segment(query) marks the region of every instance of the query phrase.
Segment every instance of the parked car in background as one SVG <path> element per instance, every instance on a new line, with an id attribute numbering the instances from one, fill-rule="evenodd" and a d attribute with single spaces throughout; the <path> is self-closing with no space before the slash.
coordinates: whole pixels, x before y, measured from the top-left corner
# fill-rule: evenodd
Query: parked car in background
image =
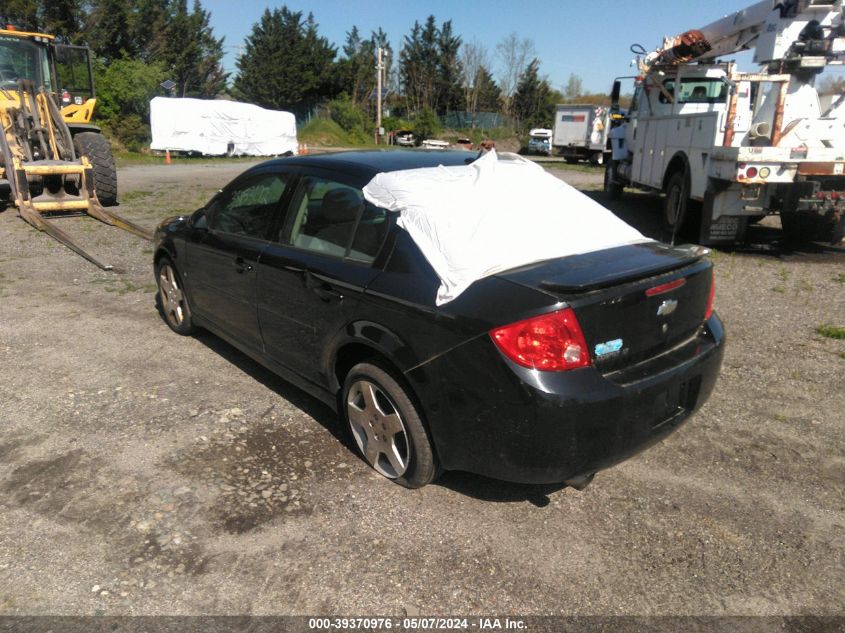
<path id="1" fill-rule="evenodd" d="M 552 136 L 552 130 L 541 128 L 531 129 L 529 134 L 528 149 L 530 153 L 540 154 L 550 156 L 552 152 L 551 140 Z"/>
<path id="2" fill-rule="evenodd" d="M 432 482 L 442 470 L 462 470 L 517 482 L 587 484 L 595 473 L 637 453 L 675 431 L 710 396 L 722 361 L 724 333 L 713 307 L 712 267 L 703 249 L 644 242 L 544 261 L 479 279 L 453 301 L 437 306 L 435 299 L 440 280 L 409 233 L 397 225 L 397 214 L 367 203 L 361 189 L 379 173 L 426 167 L 465 165 L 475 159 L 464 152 L 373 151 L 290 157 L 264 162 L 239 176 L 193 214 L 166 219 L 155 232 L 154 267 L 162 315 L 171 330 L 186 336 L 204 327 L 338 411 L 366 462 L 380 474 L 410 488 Z M 172 340 L 160 343 L 165 350 L 180 345 Z"/>
<path id="3" fill-rule="evenodd" d="M 394 144 L 399 146 L 412 147 L 417 146 L 417 138 L 413 131 L 407 130 L 398 130 L 393 133 Z"/>
<path id="4" fill-rule="evenodd" d="M 422 141 L 421 146 L 426 149 L 448 149 L 450 146 L 449 142 L 443 140 L 435 139 L 426 139 Z"/>

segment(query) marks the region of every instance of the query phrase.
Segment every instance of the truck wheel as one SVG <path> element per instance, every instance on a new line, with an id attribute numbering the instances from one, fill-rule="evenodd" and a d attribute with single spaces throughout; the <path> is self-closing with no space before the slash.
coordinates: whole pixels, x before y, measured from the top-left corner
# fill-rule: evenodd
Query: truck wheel
<path id="1" fill-rule="evenodd" d="M 624 186 L 614 181 L 614 172 L 616 168 L 616 163 L 612 161 L 606 162 L 604 177 L 604 191 L 608 198 L 614 200 L 620 198 L 624 190 Z"/>
<path id="2" fill-rule="evenodd" d="M 670 176 L 666 189 L 666 194 L 664 204 L 664 215 L 663 219 L 664 231 L 671 237 L 666 241 L 673 241 L 680 233 L 686 218 L 689 199 L 689 190 L 685 172 L 677 171 Z"/>
<path id="3" fill-rule="evenodd" d="M 78 156 L 86 156 L 93 166 L 93 184 L 99 202 L 104 206 L 113 206 L 117 204 L 117 186 L 116 167 L 108 140 L 101 133 L 91 132 L 84 132 L 76 135 L 73 139 L 75 149 Z"/>
<path id="4" fill-rule="evenodd" d="M 568 156 L 564 157 L 567 164 L 577 164 L 579 161 L 578 157 L 577 157 Z"/>
<path id="5" fill-rule="evenodd" d="M 604 152 L 593 152 L 590 156 L 589 161 L 591 165 L 598 166 L 602 165 L 604 162 Z"/>
<path id="6" fill-rule="evenodd" d="M 838 220 L 813 213 L 786 212 L 781 214 L 780 218 L 785 239 L 790 242 L 797 243 L 813 241 L 825 242 L 835 245 L 842 241 L 845 236 L 845 215 Z"/>

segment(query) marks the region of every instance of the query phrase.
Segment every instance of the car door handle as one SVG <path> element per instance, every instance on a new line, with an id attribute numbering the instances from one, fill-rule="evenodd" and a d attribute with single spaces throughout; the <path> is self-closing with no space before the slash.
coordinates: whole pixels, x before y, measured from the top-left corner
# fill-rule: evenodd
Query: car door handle
<path id="1" fill-rule="evenodd" d="M 312 287 L 311 290 L 323 301 L 327 303 L 338 303 L 342 302 L 344 297 L 343 294 L 327 285 L 320 287 Z"/>
<path id="2" fill-rule="evenodd" d="M 242 257 L 237 257 L 233 262 L 235 269 L 238 274 L 241 274 L 252 271 L 253 269 L 252 265 L 248 264 Z"/>
<path id="3" fill-rule="evenodd" d="M 338 303 L 342 302 L 344 297 L 342 293 L 335 289 L 328 283 L 320 280 L 308 271 L 304 272 L 304 280 L 305 286 L 317 295 L 323 302 L 330 303 Z"/>

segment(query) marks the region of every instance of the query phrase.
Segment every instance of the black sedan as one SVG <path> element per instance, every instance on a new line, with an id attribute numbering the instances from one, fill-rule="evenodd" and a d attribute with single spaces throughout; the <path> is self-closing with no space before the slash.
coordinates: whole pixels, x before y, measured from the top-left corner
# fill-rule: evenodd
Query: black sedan
<path id="1" fill-rule="evenodd" d="M 467 471 L 516 482 L 586 484 L 597 471 L 624 460 L 669 435 L 709 398 L 725 351 L 722 324 L 713 310 L 713 270 L 702 249 L 647 242 L 546 261 L 480 279 L 447 305 L 435 306 L 439 278 L 393 213 L 366 203 L 361 190 L 379 172 L 442 165 L 461 165 L 472 159 L 464 152 L 373 151 L 284 158 L 263 163 L 239 176 L 191 216 L 167 219 L 156 229 L 154 262 L 162 313 L 171 330 L 187 336 L 200 326 L 220 336 L 279 375 L 338 410 L 366 461 L 379 473 L 407 487 L 418 487 L 433 481 L 442 469 Z"/>

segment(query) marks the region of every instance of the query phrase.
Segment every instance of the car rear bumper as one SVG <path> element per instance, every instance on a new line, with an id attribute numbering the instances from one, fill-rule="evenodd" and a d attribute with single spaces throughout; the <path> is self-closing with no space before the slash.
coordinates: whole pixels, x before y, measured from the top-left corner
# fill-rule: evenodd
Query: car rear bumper
<path id="1" fill-rule="evenodd" d="M 422 401 L 440 462 L 446 469 L 467 471 L 500 479 L 523 483 L 558 483 L 583 477 L 612 466 L 657 443 L 682 425 L 708 398 L 715 385 L 724 352 L 724 333 L 719 319 L 714 315 L 695 337 L 661 355 L 621 371 L 604 374 L 592 367 L 566 372 L 539 372 L 516 366 L 502 357 L 485 335 L 407 374 Z"/>

